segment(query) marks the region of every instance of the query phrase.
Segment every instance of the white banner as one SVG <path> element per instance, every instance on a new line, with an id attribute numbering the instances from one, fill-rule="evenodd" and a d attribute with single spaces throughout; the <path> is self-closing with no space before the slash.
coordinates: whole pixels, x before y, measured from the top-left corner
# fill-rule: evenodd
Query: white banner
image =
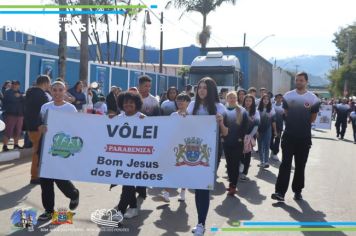
<path id="1" fill-rule="evenodd" d="M 160 117 L 128 118 L 115 117 L 111 120 L 107 117 L 80 113 L 67 113 L 55 111 L 49 111 L 47 118 L 48 130 L 44 139 L 40 167 L 40 177 L 49 178 L 126 185 L 177 188 L 204 189 L 213 189 L 215 181 L 215 170 L 217 151 L 217 125 L 215 116 Z"/>
<path id="2" fill-rule="evenodd" d="M 318 114 L 316 120 L 312 125 L 313 128 L 320 129 L 331 129 L 332 117 L 332 105 L 327 105 L 321 104 L 323 105 L 320 105 L 319 113 Z"/>

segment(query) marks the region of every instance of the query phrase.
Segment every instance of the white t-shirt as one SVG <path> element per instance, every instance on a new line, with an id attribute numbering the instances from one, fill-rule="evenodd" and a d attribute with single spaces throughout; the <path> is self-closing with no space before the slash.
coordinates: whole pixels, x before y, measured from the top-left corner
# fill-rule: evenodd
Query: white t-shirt
<path id="1" fill-rule="evenodd" d="M 139 112 L 138 112 L 131 116 L 127 116 L 125 112 L 123 111 L 117 116 L 120 117 L 133 117 L 140 118 L 142 115 L 145 116 L 143 113 Z"/>
<path id="2" fill-rule="evenodd" d="M 77 112 L 77 110 L 74 105 L 70 104 L 71 103 L 65 102 L 63 105 L 59 106 L 55 105 L 53 101 L 51 102 L 49 102 L 42 105 L 40 112 L 42 118 L 43 120 L 45 115 L 48 109 L 49 110 L 53 110 L 67 112 Z"/>
<path id="3" fill-rule="evenodd" d="M 107 106 L 105 102 L 97 102 L 97 104 L 96 102 L 94 106 L 95 110 L 95 111 L 100 112 L 102 114 L 106 114 L 107 112 Z"/>
<path id="4" fill-rule="evenodd" d="M 149 116 L 155 115 L 159 115 L 160 105 L 159 106 L 159 101 L 153 95 L 149 94 L 150 95 L 144 98 L 143 99 L 143 105 L 141 110 L 142 112 L 143 113 Z"/>
<path id="5" fill-rule="evenodd" d="M 175 101 L 168 100 L 164 101 L 161 105 L 161 109 L 163 114 L 161 115 L 166 116 L 167 116 L 173 113 L 173 112 L 177 111 L 177 109 Z"/>
<path id="6" fill-rule="evenodd" d="M 216 103 L 217 114 L 226 115 L 226 108 L 223 104 L 219 103 Z M 207 108 L 206 106 L 200 105 L 198 110 L 197 111 L 197 115 L 209 115 Z M 188 106 L 187 110 L 187 114 L 191 115 L 193 114 L 194 104 L 195 106 L 195 101 L 192 101 Z"/>

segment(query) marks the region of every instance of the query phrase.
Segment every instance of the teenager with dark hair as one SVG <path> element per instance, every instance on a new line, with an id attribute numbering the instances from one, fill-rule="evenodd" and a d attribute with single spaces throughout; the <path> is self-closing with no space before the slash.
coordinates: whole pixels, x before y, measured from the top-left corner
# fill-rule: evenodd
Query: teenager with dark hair
<path id="1" fill-rule="evenodd" d="M 161 112 L 163 116 L 167 116 L 176 111 L 177 111 L 177 106 L 176 101 L 175 101 L 178 94 L 178 89 L 177 91 L 176 87 L 170 87 L 167 91 L 167 100 L 163 101 L 161 105 Z"/>
<path id="2" fill-rule="evenodd" d="M 216 115 L 221 135 L 226 136 L 228 131 L 224 124 L 224 116 L 226 116 L 226 108 L 219 102 L 219 98 L 216 84 L 214 80 L 208 77 L 205 77 L 200 80 L 197 87 L 197 91 L 195 100 L 190 103 L 187 109 L 187 113 L 190 115 Z M 196 189 L 195 192 L 195 201 L 198 214 L 198 223 L 196 227 L 192 231 L 196 236 L 204 234 L 205 230 L 205 222 L 207 217 L 210 201 L 210 190 L 200 190 Z M 218 158 L 217 158 L 219 163 L 219 156 Z"/>
<path id="3" fill-rule="evenodd" d="M 258 109 L 260 116 L 260 124 L 258 130 L 258 146 L 260 159 L 261 163 L 257 166 L 264 168 L 269 168 L 269 151 L 271 139 L 272 135 L 277 136 L 275 113 L 275 111 L 272 106 L 270 97 L 265 93 L 261 98 L 260 105 L 259 103 Z"/>
<path id="4" fill-rule="evenodd" d="M 258 129 L 258 128 L 260 121 L 260 117 L 259 113 L 256 108 L 255 102 L 255 98 L 252 94 L 247 94 L 244 99 L 243 104 L 243 106 L 246 110 L 248 114 L 247 131 L 244 140 L 244 152 L 243 150 L 244 156 L 241 162 L 242 163 L 241 170 L 241 175 L 240 180 L 245 181 L 247 180 L 247 176 L 250 165 L 251 159 L 251 154 L 256 142 L 256 136 Z"/>

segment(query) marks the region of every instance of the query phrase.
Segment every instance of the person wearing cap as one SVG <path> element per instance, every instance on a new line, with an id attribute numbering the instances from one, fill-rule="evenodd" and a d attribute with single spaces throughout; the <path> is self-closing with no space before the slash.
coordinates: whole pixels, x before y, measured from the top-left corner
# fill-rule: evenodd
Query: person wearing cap
<path id="1" fill-rule="evenodd" d="M 279 152 L 279 148 L 282 134 L 283 130 L 284 121 L 283 120 L 284 111 L 282 102 L 283 98 L 283 95 L 280 93 L 275 95 L 275 102 L 273 103 L 273 107 L 276 113 L 276 122 L 277 136 L 273 137 L 272 135 L 270 146 L 271 154 L 271 159 L 277 161 L 279 160 L 277 155 Z"/>
<path id="2" fill-rule="evenodd" d="M 23 149 L 18 144 L 22 131 L 24 112 L 24 98 L 20 91 L 20 82 L 15 79 L 12 83 L 11 88 L 5 91 L 4 95 L 3 106 L 3 110 L 4 110 L 3 114 L 5 121 L 6 126 L 3 139 L 3 152 L 9 151 L 8 146 L 7 146 L 10 138 L 14 138 L 14 149 Z"/>

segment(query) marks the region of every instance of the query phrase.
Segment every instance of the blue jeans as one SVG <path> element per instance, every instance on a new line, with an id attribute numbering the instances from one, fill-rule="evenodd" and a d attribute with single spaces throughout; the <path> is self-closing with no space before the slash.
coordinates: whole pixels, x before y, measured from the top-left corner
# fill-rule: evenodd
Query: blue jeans
<path id="1" fill-rule="evenodd" d="M 262 132 L 259 133 L 258 140 L 258 149 L 261 163 L 268 163 L 269 155 L 269 151 L 271 139 L 272 133 L 272 129 L 270 126 L 266 131 Z"/>

